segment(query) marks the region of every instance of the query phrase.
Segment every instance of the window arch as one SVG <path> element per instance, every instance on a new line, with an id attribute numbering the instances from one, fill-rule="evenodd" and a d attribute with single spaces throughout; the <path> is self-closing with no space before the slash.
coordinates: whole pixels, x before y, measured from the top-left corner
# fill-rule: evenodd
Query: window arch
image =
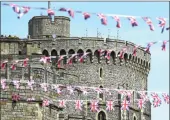
<path id="1" fill-rule="evenodd" d="M 98 120 L 106 120 L 106 114 L 102 111 L 101 110 L 98 114 Z"/>
<path id="2" fill-rule="evenodd" d="M 49 56 L 49 54 L 47 50 L 43 50 L 42 54 L 46 56 Z"/>
<path id="3" fill-rule="evenodd" d="M 134 116 L 133 120 L 137 120 L 135 116 Z"/>

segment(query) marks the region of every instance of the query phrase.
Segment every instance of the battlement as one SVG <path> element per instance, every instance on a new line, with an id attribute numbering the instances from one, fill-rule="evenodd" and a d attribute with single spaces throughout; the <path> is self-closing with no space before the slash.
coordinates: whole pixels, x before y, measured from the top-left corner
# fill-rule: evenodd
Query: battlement
<path id="1" fill-rule="evenodd" d="M 56 36 L 61 37 L 69 37 L 70 35 L 70 18 L 62 16 L 54 16 L 54 20 L 52 20 L 47 16 L 36 16 L 34 17 L 30 20 L 28 24 L 29 24 L 29 32 L 30 38 L 36 39 L 34 38 L 40 39 L 52 37 L 53 34 L 56 34 Z"/>

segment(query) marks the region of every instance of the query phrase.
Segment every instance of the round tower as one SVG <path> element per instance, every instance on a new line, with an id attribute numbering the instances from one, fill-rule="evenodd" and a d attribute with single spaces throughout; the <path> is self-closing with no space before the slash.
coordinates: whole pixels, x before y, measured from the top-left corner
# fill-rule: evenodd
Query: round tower
<path id="1" fill-rule="evenodd" d="M 35 16 L 30 20 L 29 21 L 28 26 L 29 30 L 27 31 L 29 31 L 29 35 L 31 39 L 36 39 L 51 38 L 54 33 L 57 37 L 69 37 L 70 35 L 70 19 L 69 17 L 59 16 L 54 16 L 54 17 L 53 21 L 49 16 Z"/>

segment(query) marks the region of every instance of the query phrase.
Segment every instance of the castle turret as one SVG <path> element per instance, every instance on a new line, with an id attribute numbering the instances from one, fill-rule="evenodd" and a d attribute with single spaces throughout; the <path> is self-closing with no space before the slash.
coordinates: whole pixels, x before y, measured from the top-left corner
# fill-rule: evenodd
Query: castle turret
<path id="1" fill-rule="evenodd" d="M 29 33 L 31 39 L 39 39 L 52 37 L 53 34 L 56 34 L 57 37 L 70 37 L 70 18 L 62 16 L 56 16 L 55 15 L 54 20 L 52 20 L 47 16 L 36 16 L 32 18 L 29 22 L 29 27 L 28 25 L 29 31 L 28 29 Z"/>

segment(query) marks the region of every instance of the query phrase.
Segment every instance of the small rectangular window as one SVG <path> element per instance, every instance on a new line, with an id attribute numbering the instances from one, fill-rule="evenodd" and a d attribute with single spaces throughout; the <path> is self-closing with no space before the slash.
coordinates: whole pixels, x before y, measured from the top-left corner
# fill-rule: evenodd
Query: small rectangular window
<path id="1" fill-rule="evenodd" d="M 103 71 L 101 67 L 99 71 L 100 77 L 101 79 L 103 76 Z"/>

